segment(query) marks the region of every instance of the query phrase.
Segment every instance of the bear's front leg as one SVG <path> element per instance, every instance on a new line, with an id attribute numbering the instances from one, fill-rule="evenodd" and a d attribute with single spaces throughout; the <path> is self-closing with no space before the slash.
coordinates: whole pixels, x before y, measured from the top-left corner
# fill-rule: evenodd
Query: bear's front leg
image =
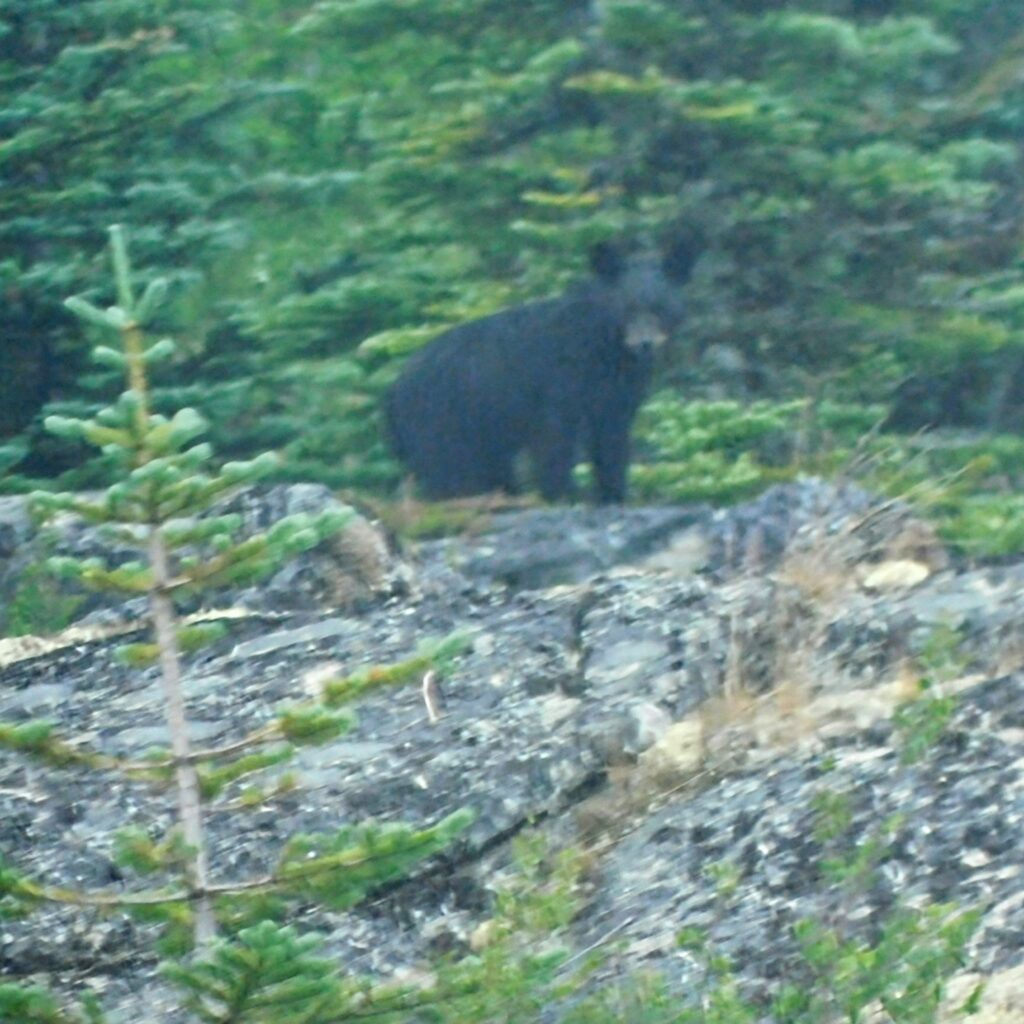
<path id="1" fill-rule="evenodd" d="M 607 413 L 593 424 L 591 456 L 595 480 L 595 500 L 600 504 L 620 504 L 625 502 L 627 490 L 627 476 L 630 457 L 630 437 L 632 417 Z"/>
<path id="2" fill-rule="evenodd" d="M 559 414 L 552 409 L 548 415 L 531 448 L 531 452 L 536 484 L 544 499 L 549 502 L 572 501 L 576 495 L 576 489 L 572 474 L 576 462 L 578 429 L 577 418 Z"/>

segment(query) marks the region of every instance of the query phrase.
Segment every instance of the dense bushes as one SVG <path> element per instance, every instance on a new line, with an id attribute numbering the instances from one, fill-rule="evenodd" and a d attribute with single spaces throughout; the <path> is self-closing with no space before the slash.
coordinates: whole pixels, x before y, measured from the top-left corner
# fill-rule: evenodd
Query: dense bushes
<path id="1" fill-rule="evenodd" d="M 510 8 L 489 0 L 298 4 L 282 0 L 233 5 L 93 2 L 72 6 L 22 0 L 5 8 L 2 167 L 11 185 L 0 199 L 0 271 L 8 310 L 0 385 L 7 489 L 64 472 L 64 483 L 85 483 L 76 448 L 46 440 L 36 427 L 43 404 L 78 413 L 110 396 L 113 380 L 85 367 L 84 348 L 57 302 L 70 290 L 107 302 L 99 259 L 102 226 L 116 218 L 133 225 L 141 262 L 176 282 L 167 320 L 185 344 L 163 403 L 199 405 L 212 424 L 218 450 L 238 457 L 270 445 L 287 453 L 286 475 L 385 491 L 398 477 L 377 430 L 376 403 L 402 355 L 445 326 L 557 288 L 581 268 L 589 243 L 605 237 L 649 233 L 678 221 L 703 226 L 710 247 L 689 289 L 693 313 L 661 375 L 661 386 L 680 397 L 789 400 L 881 406 L 891 430 L 912 431 L 932 420 L 1002 432 L 1019 430 L 1024 379 L 1021 229 L 1021 36 L 1012 1 L 901 0 L 872 4 L 802 0 L 788 5 L 614 0 L 597 6 L 536 0 Z M 687 492 L 686 482 L 653 465 L 641 486 L 651 500 Z M 806 434 L 822 448 L 793 450 L 831 463 L 825 429 Z M 1005 492 L 1016 480 L 981 476 L 977 485 Z"/>

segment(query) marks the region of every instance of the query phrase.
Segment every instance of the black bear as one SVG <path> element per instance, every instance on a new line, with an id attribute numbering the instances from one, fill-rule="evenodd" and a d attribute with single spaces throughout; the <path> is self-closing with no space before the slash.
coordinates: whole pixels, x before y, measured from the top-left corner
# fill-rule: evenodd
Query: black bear
<path id="1" fill-rule="evenodd" d="M 569 498 L 573 493 L 572 469 L 583 452 L 592 461 L 598 503 L 621 502 L 625 499 L 631 424 L 648 389 L 656 348 L 680 320 L 685 310 L 680 287 L 688 280 L 697 253 L 689 240 L 676 243 L 663 254 L 625 254 L 609 242 L 596 246 L 591 255 L 592 275 L 559 297 L 527 303 L 449 329 L 411 357 L 386 397 L 385 413 L 392 446 L 429 498 L 440 499 L 502 490 L 517 493 L 515 462 L 521 451 L 529 453 L 537 487 L 547 501 Z"/>

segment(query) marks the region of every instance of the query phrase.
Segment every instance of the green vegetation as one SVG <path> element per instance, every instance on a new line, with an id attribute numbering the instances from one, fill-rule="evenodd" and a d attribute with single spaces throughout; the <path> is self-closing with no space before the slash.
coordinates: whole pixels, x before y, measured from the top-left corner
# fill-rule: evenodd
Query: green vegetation
<path id="1" fill-rule="evenodd" d="M 935 523 L 943 539 L 965 555 L 981 558 L 999 558 L 1022 551 L 1022 515 L 1024 511 L 1024 478 L 1021 473 L 1024 444 L 1019 436 L 979 434 L 934 436 L 926 434 L 909 437 L 875 433 L 855 441 L 848 433 L 830 432 L 831 448 L 809 463 L 810 468 L 827 473 L 856 465 L 856 474 L 864 486 L 879 493 L 906 498 Z"/>
<path id="2" fill-rule="evenodd" d="M 11 600 L 6 610 L 6 636 L 43 635 L 59 632 L 72 622 L 83 601 L 83 596 L 67 593 L 53 572 L 43 563 L 36 562 L 26 566 L 18 577 Z"/>
<path id="3" fill-rule="evenodd" d="M 803 956 L 816 979 L 803 990 L 790 984 L 773 1007 L 778 1024 L 812 1024 L 835 1019 L 854 1021 L 865 1019 L 873 1006 L 880 1006 L 894 1024 L 934 1024 L 938 1017 L 944 981 L 963 965 L 967 944 L 979 921 L 980 912 L 962 912 L 953 907 L 939 905 L 920 910 L 898 909 L 890 913 L 874 943 L 843 936 L 840 930 L 811 919 L 800 922 L 795 931 Z"/>
<path id="4" fill-rule="evenodd" d="M 825 847 L 819 864 L 822 875 L 842 902 L 830 919 L 808 918 L 797 921 L 793 931 L 807 968 L 808 980 L 802 984 L 788 982 L 773 1002 L 773 1019 L 782 1024 L 818 1024 L 823 1021 L 842 1020 L 854 1022 L 867 1018 L 878 1006 L 894 1024 L 933 1024 L 937 1020 L 946 979 L 963 966 L 967 945 L 982 916 L 980 910 L 962 910 L 952 905 L 904 906 L 898 901 L 875 928 L 870 942 L 849 924 L 849 911 L 875 884 L 877 872 L 897 838 L 903 820 L 899 816 L 889 817 L 857 842 L 850 842 L 854 798 L 848 793 L 822 789 L 815 801 L 815 839 Z"/>
<path id="5" fill-rule="evenodd" d="M 636 494 L 649 501 L 710 501 L 724 503 L 750 496 L 770 484 L 795 474 L 799 465 L 787 458 L 785 466 L 773 465 L 788 445 L 786 439 L 804 408 L 801 402 L 776 403 L 758 402 L 745 406 L 735 401 L 703 402 L 682 402 L 676 397 L 664 394 L 654 397 L 643 410 L 637 431 L 639 441 L 649 446 L 652 456 L 649 463 L 633 466 L 631 476 Z"/>
<path id="6" fill-rule="evenodd" d="M 898 707 L 892 721 L 901 739 L 901 759 L 904 764 L 912 764 L 921 760 L 929 753 L 944 734 L 957 706 L 956 695 L 943 692 L 943 684 L 963 674 L 968 661 L 962 650 L 962 635 L 958 630 L 946 625 L 939 625 L 931 632 L 917 660 L 922 673 L 918 681 L 919 693 L 916 698 Z"/>
<path id="7" fill-rule="evenodd" d="M 588 243 L 611 236 L 670 234 L 677 223 L 700 226 L 709 248 L 688 291 L 692 313 L 661 371 L 662 396 L 645 411 L 634 482 L 641 500 L 734 500 L 800 470 L 836 471 L 856 442 L 854 423 L 884 428 L 873 440 L 890 456 L 877 481 L 889 492 L 927 480 L 942 485 L 925 503 L 948 539 L 971 555 L 1004 555 L 1022 550 L 1019 453 L 1024 389 L 1024 264 L 1020 244 L 1022 33 L 1015 1 L 893 0 L 868 4 L 609 0 L 599 5 L 533 0 L 510 7 L 491 0 L 204 3 L 11 0 L 0 13 L 4 143 L 0 147 L 0 276 L 6 315 L 0 358 L 0 466 L 5 490 L 95 484 L 110 477 L 103 461 L 83 465 L 81 442 L 44 433 L 43 415 L 90 415 L 116 393 L 116 373 L 87 367 L 87 347 L 60 303 L 73 290 L 102 308 L 112 297 L 96 253 L 102 228 L 114 219 L 129 223 L 142 263 L 171 287 L 154 328 L 182 339 L 152 400 L 156 411 L 195 406 L 221 456 L 245 459 L 270 446 L 285 456 L 276 474 L 390 495 L 399 475 L 377 428 L 376 402 L 404 356 L 446 325 L 558 288 L 582 268 Z M 934 420 L 953 432 L 925 454 L 913 431 Z"/>
<path id="8" fill-rule="evenodd" d="M 792 977 L 768 1007 L 749 1001 L 741 992 L 729 959 L 716 951 L 701 929 L 685 929 L 676 940 L 697 964 L 702 978 L 689 999 L 684 997 L 656 972 L 613 973 L 614 981 L 604 980 L 617 953 L 614 944 L 604 942 L 584 956 L 569 956 L 567 929 L 582 907 L 580 878 L 588 859 L 570 850 L 554 854 L 538 834 L 520 836 L 514 844 L 515 869 L 496 890 L 492 916 L 476 931 L 473 953 L 433 962 L 429 983 L 376 985 L 345 973 L 317 952 L 318 938 L 268 920 L 249 926 L 207 948 L 202 957 L 186 962 L 165 961 L 164 974 L 181 991 L 182 1007 L 207 1024 L 275 1024 L 300 1020 L 309 1024 L 370 1020 L 391 1024 L 534 1024 L 545 1010 L 554 1024 L 749 1024 L 766 1019 L 778 1024 L 825 1024 L 866 1019 L 874 1007 L 883 1007 L 891 1024 L 935 1024 L 945 982 L 959 966 L 979 915 L 940 905 L 911 910 L 896 904 L 871 939 L 844 930 L 845 925 L 800 919 L 793 928 L 799 954 L 793 961 Z M 64 1010 L 43 990 L 0 984 L 0 1013 L 18 1011 L 26 1024 L 79 1024 L 102 1019 Z M 870 839 L 845 856 L 849 898 L 865 892 L 871 876 L 853 864 L 878 863 L 886 848 Z M 736 872 L 728 866 L 713 866 L 723 913 L 732 895 Z"/>

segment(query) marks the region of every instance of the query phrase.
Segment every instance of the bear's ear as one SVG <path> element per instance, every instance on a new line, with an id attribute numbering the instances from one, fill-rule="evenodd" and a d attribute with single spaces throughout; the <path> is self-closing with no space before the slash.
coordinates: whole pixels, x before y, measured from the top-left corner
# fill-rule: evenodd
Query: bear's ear
<path id="1" fill-rule="evenodd" d="M 662 257 L 662 268 L 666 276 L 671 280 L 680 284 L 684 283 L 690 278 L 693 267 L 700 253 L 700 246 L 698 238 L 690 233 L 685 233 L 676 237 L 665 250 Z"/>
<path id="2" fill-rule="evenodd" d="M 624 258 L 619 248 L 611 242 L 600 242 L 593 246 L 590 253 L 590 266 L 595 275 L 606 280 L 614 280 L 621 276 L 624 266 Z"/>

